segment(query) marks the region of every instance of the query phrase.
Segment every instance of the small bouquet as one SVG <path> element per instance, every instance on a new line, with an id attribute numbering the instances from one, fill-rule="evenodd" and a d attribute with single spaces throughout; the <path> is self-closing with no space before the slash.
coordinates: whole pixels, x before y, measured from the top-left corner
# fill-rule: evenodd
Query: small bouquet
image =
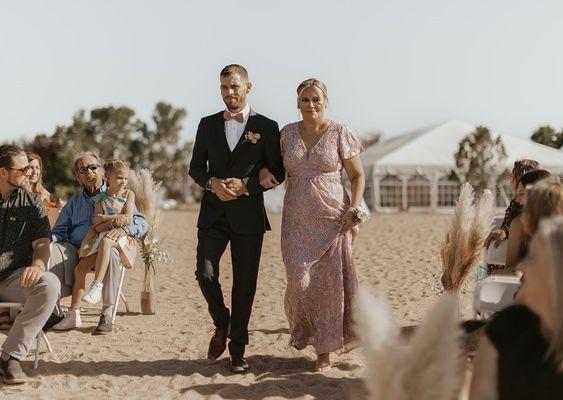
<path id="1" fill-rule="evenodd" d="M 158 194 L 160 187 L 160 183 L 155 183 L 150 171 L 145 168 L 137 172 L 131 171 L 129 179 L 129 186 L 136 195 L 136 204 L 138 211 L 144 215 L 148 224 L 148 229 L 144 236 L 138 239 L 140 247 L 140 251 L 145 267 L 145 275 L 143 285 L 141 292 L 141 312 L 144 314 L 155 314 L 155 300 L 154 296 L 155 292 L 154 277 L 156 272 L 155 268 L 156 262 L 162 262 L 166 263 L 170 261 L 167 255 L 161 248 L 158 236 L 159 225 L 161 221 L 160 212 L 158 205 Z"/>
<path id="2" fill-rule="evenodd" d="M 358 208 L 351 207 L 349 210 L 352 216 L 352 221 L 353 221 L 355 225 L 366 222 L 369 220 L 369 216 L 370 216 L 369 212 L 365 209 L 361 207 L 356 207 Z"/>

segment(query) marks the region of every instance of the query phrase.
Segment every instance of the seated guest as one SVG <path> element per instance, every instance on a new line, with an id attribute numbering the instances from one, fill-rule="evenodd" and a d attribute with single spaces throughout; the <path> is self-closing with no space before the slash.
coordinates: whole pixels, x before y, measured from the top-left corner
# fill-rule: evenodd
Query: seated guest
<path id="1" fill-rule="evenodd" d="M 509 230 L 505 267 L 508 268 L 514 268 L 519 261 L 523 258 L 526 252 L 529 237 L 524 231 L 521 216 L 519 216 L 513 220 Z M 543 179 L 550 177 L 552 175 L 547 171 L 542 169 L 529 172 L 523 175 L 520 179 L 517 189 L 516 199 L 520 204 L 524 205 L 526 201 L 525 195 L 527 189 L 530 189 L 535 184 Z"/>
<path id="2" fill-rule="evenodd" d="M 30 190 L 33 193 L 41 196 L 43 203 L 47 210 L 47 213 L 51 227 L 54 225 L 62 207 L 60 199 L 54 194 L 49 193 L 44 187 L 42 182 L 43 172 L 43 164 L 41 158 L 37 153 L 31 152 L 27 152 L 27 156 L 29 161 L 29 167 L 31 171 L 29 178 Z"/>
<path id="3" fill-rule="evenodd" d="M 94 213 L 95 204 L 106 190 L 104 179 L 103 159 L 91 152 L 85 152 L 75 159 L 74 167 L 76 178 L 83 187 L 83 191 L 74 195 L 62 209 L 59 217 L 53 229 L 53 241 L 50 265 L 50 270 L 58 276 L 62 284 L 61 292 L 63 296 L 71 295 L 74 282 L 74 270 L 78 262 L 78 251 L 85 236 L 93 223 Z M 117 299 L 120 274 L 120 256 L 117 250 L 113 249 L 110 258 L 110 262 L 103 281 L 102 295 L 103 305 L 99 323 L 92 334 L 104 334 L 112 331 L 112 319 L 113 309 Z M 105 237 L 117 241 L 125 236 L 141 237 L 147 230 L 147 222 L 141 214 L 136 213 L 132 216 L 124 215 L 98 225 L 97 230 L 110 230 Z M 79 327 L 81 323 L 79 314 L 77 310 L 71 309 L 65 319 L 52 328 L 63 330 Z M 92 269 L 96 259 L 92 258 Z"/>
<path id="4" fill-rule="evenodd" d="M 509 205 L 505 212 L 505 215 L 502 223 L 499 229 L 492 230 L 485 241 L 484 246 L 488 249 L 490 245 L 494 242 L 494 246 L 498 247 L 501 242 L 509 237 L 509 229 L 513 220 L 519 216 L 522 209 L 522 205 L 516 197 L 511 200 Z M 525 174 L 531 171 L 542 169 L 540 163 L 534 160 L 522 159 L 515 161 L 510 178 L 510 184 L 513 190 L 516 192 L 520 178 Z M 505 265 L 500 265 L 488 264 L 486 267 L 486 275 L 490 275 L 497 271 L 505 268 Z"/>
<path id="5" fill-rule="evenodd" d="M 537 232 L 531 239 L 528 253 L 517 268 L 523 273 L 522 285 L 515 299 L 516 304 L 496 313 L 485 329 L 485 334 L 480 340 L 473 368 L 473 374 L 470 391 L 470 399 L 550 400 L 563 399 L 563 253 L 562 249 L 563 237 L 563 216 L 559 216 L 541 221 Z"/>
<path id="6" fill-rule="evenodd" d="M 28 184 L 28 178 L 31 171 L 26 154 L 21 148 L 11 145 L 1 145 L 0 150 L 0 250 L 0 302 L 12 302 L 23 303 L 24 307 L 15 320 L 2 347 L 0 366 L 4 384 L 24 383 L 27 379 L 18 361 L 26 356 L 35 338 L 49 318 L 60 295 L 60 282 L 54 274 L 46 272 L 50 253 L 49 249 L 51 233 L 47 216 L 40 197 L 31 193 L 24 189 Z"/>
<path id="7" fill-rule="evenodd" d="M 531 238 L 535 233 L 541 220 L 559 215 L 563 215 L 563 185 L 557 177 L 550 177 L 539 182 L 527 191 L 525 205 L 521 216 L 524 232 Z"/>

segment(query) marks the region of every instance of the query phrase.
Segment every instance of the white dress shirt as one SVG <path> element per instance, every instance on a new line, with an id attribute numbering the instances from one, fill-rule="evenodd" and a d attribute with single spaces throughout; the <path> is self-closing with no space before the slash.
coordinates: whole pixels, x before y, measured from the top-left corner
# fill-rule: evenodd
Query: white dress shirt
<path id="1" fill-rule="evenodd" d="M 225 133 L 228 145 L 232 153 L 243 133 L 250 114 L 250 108 L 248 104 L 241 111 L 243 117 L 243 121 L 244 122 L 240 123 L 234 119 L 229 120 L 225 120 Z M 225 111 L 231 115 L 235 115 L 237 113 L 232 113 L 228 110 Z"/>

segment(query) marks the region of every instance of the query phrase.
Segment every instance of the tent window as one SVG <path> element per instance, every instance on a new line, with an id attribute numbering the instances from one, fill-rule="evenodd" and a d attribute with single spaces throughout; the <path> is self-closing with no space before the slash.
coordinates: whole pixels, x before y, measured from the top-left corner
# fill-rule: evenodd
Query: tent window
<path id="1" fill-rule="evenodd" d="M 460 193 L 460 182 L 453 180 L 449 180 L 448 177 L 441 177 L 438 182 L 438 207 L 455 207 Z"/>
<path id="2" fill-rule="evenodd" d="M 387 175 L 380 180 L 379 188 L 380 192 L 380 206 L 386 208 L 400 208 L 402 201 L 402 184 L 401 180 L 397 177 L 392 175 Z"/>
<path id="3" fill-rule="evenodd" d="M 408 205 L 410 207 L 430 207 L 431 204 L 430 195 L 431 188 L 429 179 L 421 175 L 411 177 L 408 181 L 407 191 Z"/>

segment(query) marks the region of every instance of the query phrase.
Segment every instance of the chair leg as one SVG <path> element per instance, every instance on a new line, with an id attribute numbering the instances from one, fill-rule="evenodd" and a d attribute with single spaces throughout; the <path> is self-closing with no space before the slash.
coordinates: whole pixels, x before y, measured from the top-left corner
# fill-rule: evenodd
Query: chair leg
<path id="1" fill-rule="evenodd" d="M 41 330 L 38 334 L 36 338 L 36 343 L 35 356 L 34 360 L 33 369 L 37 369 L 38 368 L 39 360 L 40 344 L 40 340 L 41 334 L 43 331 Z"/>
<path id="2" fill-rule="evenodd" d="M 41 331 L 40 334 L 46 345 L 48 349 L 49 353 L 53 354 L 53 350 L 51 345 L 45 333 L 46 332 Z"/>
<path id="3" fill-rule="evenodd" d="M 122 291 L 120 291 L 120 296 L 125 306 L 126 310 L 127 313 L 131 312 L 130 311 L 128 303 Z"/>
<path id="4" fill-rule="evenodd" d="M 112 315 L 112 323 L 116 322 L 115 321 L 116 316 L 119 303 L 120 299 L 122 296 L 122 287 L 125 273 L 125 269 L 122 265 L 121 268 L 121 272 L 119 285 L 118 287 L 116 299 Z"/>

